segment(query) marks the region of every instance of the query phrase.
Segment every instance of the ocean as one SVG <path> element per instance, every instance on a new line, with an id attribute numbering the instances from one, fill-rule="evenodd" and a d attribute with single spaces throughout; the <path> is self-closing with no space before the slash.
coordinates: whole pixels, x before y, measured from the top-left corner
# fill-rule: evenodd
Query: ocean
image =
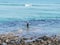
<path id="1" fill-rule="evenodd" d="M 47 1 L 41 0 L 36 0 L 38 1 L 34 0 L 33 1 L 31 0 L 27 0 L 29 1 L 25 0 L 21 1 L 23 0 L 16 0 L 18 1 L 14 0 L 8 0 L 10 1 L 7 0 L 3 1 L 5 0 L 2 1 L 0 0 L 0 34 L 9 33 L 9 32 L 13 32 L 17 34 L 18 34 L 19 30 L 21 34 L 23 33 L 24 34 L 28 33 L 26 31 L 26 22 L 29 22 L 30 27 L 29 30 L 29 34 L 33 35 L 31 34 L 36 35 L 59 35 L 60 33 L 60 1 L 58 0 L 52 0 L 54 1 L 50 0 L 45 0 Z"/>

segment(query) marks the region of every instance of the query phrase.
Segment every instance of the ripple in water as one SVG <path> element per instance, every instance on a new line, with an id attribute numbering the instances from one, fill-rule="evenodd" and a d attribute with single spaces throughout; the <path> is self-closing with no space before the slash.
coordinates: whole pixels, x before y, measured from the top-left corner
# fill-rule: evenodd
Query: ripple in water
<path id="1" fill-rule="evenodd" d="M 41 35 L 44 34 L 44 35 L 51 35 L 51 34 L 60 34 L 60 20 L 57 20 L 56 19 L 54 20 L 55 19 L 29 20 L 29 24 L 30 24 L 29 34 L 31 34 L 32 35 L 32 33 L 36 34 L 36 35 Z M 19 30 L 21 31 L 20 29 L 22 29 L 22 34 L 26 34 L 26 21 L 20 21 L 19 19 L 18 21 L 15 20 L 15 21 L 4 21 L 4 22 L 3 21 L 0 21 L 0 33 L 13 32 L 18 34 L 19 32 L 18 32 Z M 24 30 L 24 31 L 23 30 Z M 20 33 L 21 33 L 21 32 Z"/>

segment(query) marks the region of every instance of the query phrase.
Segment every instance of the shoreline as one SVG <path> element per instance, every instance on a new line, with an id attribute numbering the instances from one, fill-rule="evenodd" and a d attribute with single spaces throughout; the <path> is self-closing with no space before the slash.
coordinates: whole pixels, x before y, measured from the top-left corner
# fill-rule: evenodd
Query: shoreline
<path id="1" fill-rule="evenodd" d="M 54 35 L 51 36 L 51 37 L 44 35 L 46 36 L 43 36 L 35 37 L 35 39 L 32 37 L 28 38 L 16 36 L 12 34 L 9 34 L 5 35 L 7 34 L 4 34 L 0 35 L 0 44 L 13 45 L 48 45 L 46 44 L 51 45 L 57 44 L 55 45 L 60 45 L 59 41 L 60 43 L 60 36 Z"/>

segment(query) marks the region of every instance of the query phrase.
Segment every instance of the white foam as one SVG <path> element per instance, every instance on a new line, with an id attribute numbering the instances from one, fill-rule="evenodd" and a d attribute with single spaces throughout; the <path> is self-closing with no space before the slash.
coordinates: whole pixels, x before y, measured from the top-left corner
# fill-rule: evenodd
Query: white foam
<path id="1" fill-rule="evenodd" d="M 31 4 L 25 4 L 25 7 L 31 7 L 33 5 Z"/>

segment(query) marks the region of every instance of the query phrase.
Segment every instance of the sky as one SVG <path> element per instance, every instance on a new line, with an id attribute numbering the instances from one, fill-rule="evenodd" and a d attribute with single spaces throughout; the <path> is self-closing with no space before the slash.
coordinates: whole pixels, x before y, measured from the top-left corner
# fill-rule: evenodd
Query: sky
<path id="1" fill-rule="evenodd" d="M 30 18 L 28 19 L 33 18 L 37 18 L 35 19 L 39 18 L 38 19 L 42 17 L 60 17 L 60 0 L 0 0 L 0 18 L 15 18 L 26 19 Z"/>

